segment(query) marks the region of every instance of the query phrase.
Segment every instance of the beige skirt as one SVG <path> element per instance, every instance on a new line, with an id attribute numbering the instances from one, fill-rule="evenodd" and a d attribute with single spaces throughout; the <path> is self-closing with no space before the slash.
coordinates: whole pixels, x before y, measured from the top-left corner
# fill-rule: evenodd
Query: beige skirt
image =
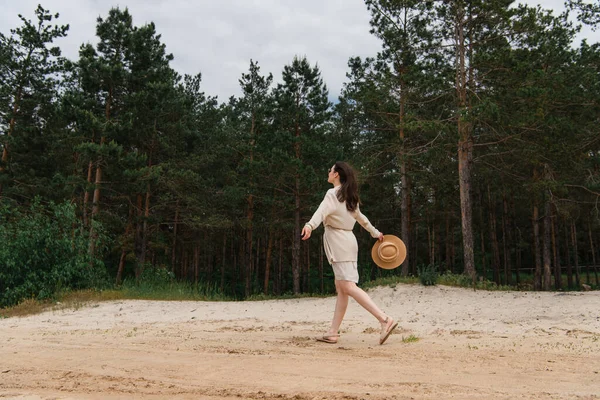
<path id="1" fill-rule="evenodd" d="M 358 284 L 359 278 L 357 266 L 357 262 L 353 261 L 347 261 L 345 262 L 336 262 L 332 263 L 332 267 L 334 272 L 335 279 L 338 280 L 351 281 Z"/>

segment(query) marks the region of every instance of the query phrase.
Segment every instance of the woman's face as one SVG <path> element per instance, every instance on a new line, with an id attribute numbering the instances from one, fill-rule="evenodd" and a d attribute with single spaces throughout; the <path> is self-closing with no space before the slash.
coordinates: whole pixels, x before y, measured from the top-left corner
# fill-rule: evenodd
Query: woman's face
<path id="1" fill-rule="evenodd" d="M 336 177 L 340 176 L 339 175 L 336 171 L 335 173 L 335 165 L 329 169 L 328 180 L 328 182 L 333 184 Z"/>

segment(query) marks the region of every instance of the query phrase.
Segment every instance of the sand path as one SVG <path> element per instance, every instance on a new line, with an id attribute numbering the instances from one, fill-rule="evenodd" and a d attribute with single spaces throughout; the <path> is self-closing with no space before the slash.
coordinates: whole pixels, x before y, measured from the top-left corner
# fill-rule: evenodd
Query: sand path
<path id="1" fill-rule="evenodd" d="M 352 300 L 344 322 L 341 339 L 337 345 L 317 343 L 313 338 L 327 329 L 335 303 L 335 297 L 255 302 L 187 302 L 119 301 L 90 304 L 82 308 L 48 312 L 30 317 L 0 319 L 0 398 L 41 400 L 60 399 L 376 399 L 600 399 L 600 292 L 571 293 L 489 292 L 439 286 L 400 285 L 373 289 L 369 293 L 384 310 L 400 320 L 400 329 L 382 346 L 378 346 L 378 322 Z M 417 342 L 402 341 L 412 335 L 419 338 Z"/>

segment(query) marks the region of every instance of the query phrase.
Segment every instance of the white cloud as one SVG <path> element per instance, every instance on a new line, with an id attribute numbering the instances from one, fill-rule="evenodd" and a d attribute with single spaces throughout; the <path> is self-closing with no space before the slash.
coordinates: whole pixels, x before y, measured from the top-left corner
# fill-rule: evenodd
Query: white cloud
<path id="1" fill-rule="evenodd" d="M 240 95 L 238 79 L 248 68 L 250 59 L 258 61 L 263 74 L 273 73 L 275 80 L 279 81 L 283 67 L 291 62 L 295 55 L 306 56 L 310 62 L 319 66 L 332 98 L 337 97 L 344 82 L 349 56 L 374 56 L 380 47 L 378 39 L 369 33 L 369 14 L 363 0 L 198 0 L 121 0 L 117 3 L 108 3 L 97 0 L 47 0 L 41 4 L 52 12 L 62 14 L 57 22 L 71 25 L 68 37 L 58 42 L 67 58 L 76 59 L 80 45 L 85 42 L 95 43 L 96 17 L 106 17 L 111 6 L 128 7 L 137 26 L 153 21 L 169 52 L 174 55 L 173 68 L 181 73 L 195 74 L 201 71 L 203 78 L 203 90 L 210 95 L 218 95 L 220 101 L 224 101 L 231 95 Z M 9 29 L 21 25 L 16 14 L 20 13 L 31 20 L 39 0 L 21 0 L 17 2 L 0 1 L 5 2 L 0 18 L 0 32 L 8 34 Z M 545 8 L 563 9 L 563 0 L 529 1 L 530 4 L 539 3 Z M 594 41 L 600 41 L 600 32 L 593 33 L 588 30 L 584 33 Z"/>

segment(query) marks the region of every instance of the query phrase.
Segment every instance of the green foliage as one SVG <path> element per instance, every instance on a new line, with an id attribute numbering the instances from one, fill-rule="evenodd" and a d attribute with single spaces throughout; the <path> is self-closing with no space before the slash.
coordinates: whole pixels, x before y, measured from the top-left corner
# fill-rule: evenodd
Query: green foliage
<path id="1" fill-rule="evenodd" d="M 67 289 L 79 289 L 104 286 L 106 282 L 106 270 L 101 260 L 102 254 L 101 250 L 105 248 L 106 237 L 102 233 L 101 226 L 95 226 L 98 233 L 96 248 L 99 250 L 95 258 L 90 258 L 88 252 L 89 240 L 87 232 L 75 216 L 75 207 L 69 203 L 43 205 L 37 199 L 28 211 L 20 212 L 5 206 L 0 209 L 0 244 L 0 308 L 16 304 L 25 298 L 35 298 L 42 299 L 51 297 L 59 291 Z"/>
<path id="2" fill-rule="evenodd" d="M 35 20 L 30 20 L 19 14 L 22 25 L 12 30 L 9 35 L 0 34 L 0 133 L 0 149 L 3 155 L 0 164 L 0 192 L 31 198 L 39 194 L 52 195 L 53 177 L 56 166 L 63 160 L 49 158 L 49 151 L 54 148 L 54 121 L 59 83 L 64 71 L 64 62 L 59 47 L 53 45 L 55 40 L 66 36 L 69 25 L 53 25 L 58 16 L 38 5 L 35 11 Z M 24 185 L 9 185 L 12 180 L 28 183 Z"/>
<path id="3" fill-rule="evenodd" d="M 472 280 L 469 276 L 462 274 L 454 274 L 448 271 L 438 276 L 438 283 L 449 286 L 466 287 L 472 286 Z"/>
<path id="4" fill-rule="evenodd" d="M 412 334 L 407 337 L 402 337 L 402 342 L 405 343 L 415 343 L 419 341 L 420 339 L 420 338 Z"/>
<path id="5" fill-rule="evenodd" d="M 568 0 L 564 3 L 567 8 L 568 9 L 577 11 L 577 16 L 578 20 L 589 26 L 594 30 L 596 30 L 600 24 L 600 2 L 585 2 L 582 0 Z"/>
<path id="6" fill-rule="evenodd" d="M 157 287 L 157 288 L 169 286 L 171 284 L 175 282 L 175 277 L 174 273 L 170 271 L 164 266 L 160 267 L 155 267 L 150 264 L 146 264 L 143 270 L 137 283 L 140 285 L 148 287 Z"/>
<path id="7" fill-rule="evenodd" d="M 437 266 L 431 264 L 424 266 L 418 266 L 418 274 L 420 282 L 425 286 L 430 286 L 435 285 L 438 281 L 439 275 L 438 271 Z"/>
<path id="8" fill-rule="evenodd" d="M 474 286 L 472 278 L 464 274 L 454 274 L 449 271 L 440 275 L 438 279 L 438 284 L 457 287 L 472 288 L 479 290 L 499 290 L 503 291 L 516 290 L 530 290 L 532 289 L 531 285 L 499 285 L 492 281 L 481 278 L 476 281 Z"/>
<path id="9" fill-rule="evenodd" d="M 199 282 L 196 284 L 189 282 L 175 280 L 173 273 L 163 268 L 150 267 L 145 269 L 139 280 L 131 279 L 126 279 L 123 283 L 120 289 L 123 298 L 158 300 L 176 300 L 215 301 L 226 301 L 231 299 L 221 291 L 216 284 L 208 282 Z"/>
<path id="10" fill-rule="evenodd" d="M 408 284 L 415 284 L 419 281 L 416 277 L 410 276 L 406 276 L 404 277 L 396 275 L 390 275 L 392 276 L 381 277 L 373 280 L 361 282 L 360 285 L 363 289 L 371 288 L 379 286 L 387 286 L 391 288 L 395 289 L 399 283 Z"/>

